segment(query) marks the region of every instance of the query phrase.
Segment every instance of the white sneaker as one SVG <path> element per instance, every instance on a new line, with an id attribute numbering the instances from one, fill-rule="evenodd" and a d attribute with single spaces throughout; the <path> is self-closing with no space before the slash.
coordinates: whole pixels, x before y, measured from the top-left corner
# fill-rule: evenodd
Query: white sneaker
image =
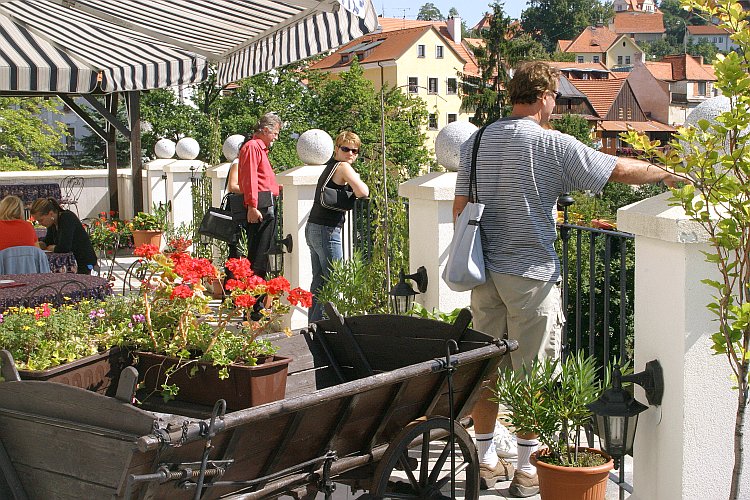
<path id="1" fill-rule="evenodd" d="M 509 458 L 517 458 L 517 445 L 516 436 L 509 431 L 505 426 L 498 422 L 496 422 L 493 439 L 498 457 L 506 459 Z"/>

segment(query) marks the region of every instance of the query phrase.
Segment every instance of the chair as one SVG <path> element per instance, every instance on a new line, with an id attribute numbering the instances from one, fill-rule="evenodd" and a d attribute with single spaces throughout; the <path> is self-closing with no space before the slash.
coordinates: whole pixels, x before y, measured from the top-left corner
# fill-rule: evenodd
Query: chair
<path id="1" fill-rule="evenodd" d="M 61 197 L 60 202 L 61 206 L 69 208 L 73 206 L 77 215 L 79 215 L 78 208 L 78 200 L 82 192 L 84 185 L 84 180 L 82 177 L 72 176 L 68 176 L 63 179 L 61 185 Z"/>
<path id="2" fill-rule="evenodd" d="M 44 273 L 50 273 L 49 261 L 44 251 L 35 246 L 15 246 L 0 251 L 0 274 L 21 274 Z"/>

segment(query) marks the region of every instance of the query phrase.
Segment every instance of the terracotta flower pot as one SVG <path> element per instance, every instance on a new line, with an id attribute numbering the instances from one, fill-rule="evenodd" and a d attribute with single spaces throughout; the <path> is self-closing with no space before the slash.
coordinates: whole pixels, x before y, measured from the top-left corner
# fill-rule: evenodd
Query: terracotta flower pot
<path id="1" fill-rule="evenodd" d="M 149 244 L 154 245 L 158 248 L 161 244 L 162 234 L 163 232 L 159 230 L 133 230 L 132 232 L 134 247 L 137 248 L 144 244 Z"/>
<path id="2" fill-rule="evenodd" d="M 613 458 L 600 450 L 587 448 L 579 448 L 580 451 L 586 451 L 602 455 L 607 461 L 603 465 L 592 467 L 566 467 L 550 464 L 537 459 L 537 455 L 541 456 L 547 453 L 547 448 L 533 454 L 530 461 L 537 469 L 541 500 L 603 500 L 605 496 L 609 472 L 614 466 Z"/>
<path id="3" fill-rule="evenodd" d="M 260 362 L 257 366 L 229 365 L 229 379 L 219 379 L 219 367 L 214 366 L 209 362 L 197 361 L 181 368 L 169 376 L 168 383 L 177 385 L 180 389 L 175 399 L 211 406 L 219 399 L 224 399 L 227 403 L 227 408 L 234 410 L 242 409 L 284 399 L 285 395 L 288 366 L 293 359 L 281 356 L 274 356 Z M 135 352 L 138 359 L 138 371 L 148 392 L 159 391 L 166 378 L 164 371 L 178 362 L 177 358 L 146 352 Z M 189 373 L 196 364 L 198 368 L 193 376 Z"/>

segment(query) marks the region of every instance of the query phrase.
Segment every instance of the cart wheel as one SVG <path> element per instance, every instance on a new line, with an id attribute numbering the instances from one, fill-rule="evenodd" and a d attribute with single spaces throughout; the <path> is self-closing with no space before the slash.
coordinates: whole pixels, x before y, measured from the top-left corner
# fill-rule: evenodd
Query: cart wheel
<path id="1" fill-rule="evenodd" d="M 444 417 L 435 417 L 427 420 L 415 422 L 409 425 L 395 437 L 378 464 L 370 491 L 371 495 L 376 499 L 392 498 L 413 499 L 449 499 L 451 495 L 451 448 L 448 444 L 450 420 Z M 479 462 L 475 446 L 469 433 L 457 422 L 455 426 L 456 488 L 456 498 L 477 500 L 479 491 Z"/>

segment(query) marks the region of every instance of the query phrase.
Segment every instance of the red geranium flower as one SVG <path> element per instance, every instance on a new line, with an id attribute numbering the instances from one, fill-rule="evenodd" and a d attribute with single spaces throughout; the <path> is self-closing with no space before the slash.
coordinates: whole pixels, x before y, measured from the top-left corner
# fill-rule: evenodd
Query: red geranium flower
<path id="1" fill-rule="evenodd" d="M 308 307 L 308 308 L 312 306 L 312 293 L 309 292 L 299 287 L 297 287 L 289 292 L 287 300 L 294 306 L 300 305 L 303 307 Z"/>
<path id="2" fill-rule="evenodd" d="M 155 245 L 149 244 L 145 244 L 140 246 L 134 250 L 134 255 L 139 257 L 143 257 L 149 259 L 153 258 L 155 255 L 159 253 L 159 248 Z"/>
<path id="3" fill-rule="evenodd" d="M 286 278 L 282 276 L 269 280 L 266 284 L 267 288 L 266 289 L 268 294 L 274 295 L 278 295 L 283 291 L 290 292 L 290 284 Z"/>
<path id="4" fill-rule="evenodd" d="M 251 295 L 238 295 L 234 297 L 234 302 L 237 307 L 244 308 L 251 308 L 256 302 L 256 298 Z"/>
<path id="5" fill-rule="evenodd" d="M 173 300 L 177 297 L 186 299 L 193 296 L 193 290 L 186 285 L 182 284 L 175 287 L 170 295 L 170 299 Z"/>
<path id="6" fill-rule="evenodd" d="M 231 258 L 226 262 L 226 266 L 237 279 L 243 279 L 251 276 L 254 274 L 251 268 L 251 265 L 249 260 L 245 258 Z"/>

